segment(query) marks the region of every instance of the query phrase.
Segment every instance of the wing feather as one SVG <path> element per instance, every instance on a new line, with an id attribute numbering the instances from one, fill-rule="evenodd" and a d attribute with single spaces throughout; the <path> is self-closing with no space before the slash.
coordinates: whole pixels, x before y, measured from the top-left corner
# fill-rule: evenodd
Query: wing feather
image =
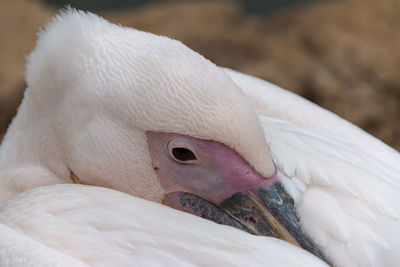
<path id="1" fill-rule="evenodd" d="M 400 260 L 400 153 L 380 141 L 349 122 L 299 96 L 260 79 L 228 69 L 223 69 L 241 89 L 258 114 L 275 163 L 278 169 L 278 177 L 294 200 L 304 229 L 321 247 L 327 256 L 340 266 L 397 266 Z"/>
<path id="2" fill-rule="evenodd" d="M 0 222 L 0 266 L 5 267 L 15 267 L 19 266 L 24 267 L 68 267 L 72 266 L 81 267 L 87 267 L 89 266 L 80 261 L 66 255 L 43 244 L 32 239 L 26 235 L 20 233 L 5 225 Z"/>
<path id="3" fill-rule="evenodd" d="M 83 261 L 91 266 L 308 266 L 327 266 L 322 261 L 306 251 L 278 239 L 266 237 L 257 237 L 228 226 L 219 225 L 207 220 L 152 202 L 109 189 L 84 185 L 66 184 L 37 188 L 20 194 L 14 198 L 0 205 L 0 235 L 2 231 L 2 225 L 19 232 L 22 238 L 34 240 L 41 246 L 56 250 L 72 258 Z M 0 239 L 0 257 L 2 252 L 3 235 Z M 35 260 L 27 254 L 26 262 Z M 42 266 L 54 266 L 43 264 Z"/>
<path id="4" fill-rule="evenodd" d="M 377 262 L 382 263 L 386 266 L 391 266 L 400 261 L 400 187 L 399 180 L 390 175 L 398 172 L 384 162 L 360 150 L 344 137 L 304 127 L 274 118 L 259 115 L 259 119 L 262 125 L 276 165 L 279 171 L 278 176 L 295 201 L 298 212 L 305 230 L 321 246 L 327 255 L 343 255 L 342 266 L 357 264 L 361 266 L 374 266 Z M 388 232 L 389 227 L 392 231 Z"/>
<path id="5" fill-rule="evenodd" d="M 351 123 L 307 100 L 297 95 L 268 82 L 224 67 L 224 70 L 243 91 L 245 95 L 260 116 L 261 115 L 281 119 L 307 128 L 334 134 L 338 139 L 343 137 L 359 149 L 369 154 L 374 157 L 379 158 L 385 162 L 398 172 L 400 171 L 400 153 L 395 150 Z M 399 174 L 395 178 L 400 179 Z"/>

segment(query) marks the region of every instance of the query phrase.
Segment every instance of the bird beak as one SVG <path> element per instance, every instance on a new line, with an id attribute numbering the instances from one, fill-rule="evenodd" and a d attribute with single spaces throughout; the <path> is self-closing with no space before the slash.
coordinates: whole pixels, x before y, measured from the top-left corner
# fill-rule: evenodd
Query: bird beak
<path id="1" fill-rule="evenodd" d="M 223 201 L 219 206 L 224 211 L 248 229 L 249 232 L 255 235 L 269 236 L 279 238 L 304 249 L 323 259 L 323 255 L 301 229 L 300 221 L 296 213 L 293 200 L 284 189 L 280 182 L 275 182 L 267 188 L 260 188 L 243 193 L 241 192 L 235 194 L 231 197 Z"/>
<path id="2" fill-rule="evenodd" d="M 239 192 L 224 200 L 216 205 L 195 195 L 184 192 L 174 192 L 167 195 L 164 200 L 164 204 L 169 206 L 198 216 L 218 223 L 232 226 L 248 232 L 255 235 L 269 236 L 279 238 L 297 246 L 301 247 L 326 261 L 323 255 L 301 229 L 300 221 L 295 211 L 294 202 L 284 189 L 280 182 L 276 181 L 267 187 L 260 187 L 249 190 L 245 192 Z"/>

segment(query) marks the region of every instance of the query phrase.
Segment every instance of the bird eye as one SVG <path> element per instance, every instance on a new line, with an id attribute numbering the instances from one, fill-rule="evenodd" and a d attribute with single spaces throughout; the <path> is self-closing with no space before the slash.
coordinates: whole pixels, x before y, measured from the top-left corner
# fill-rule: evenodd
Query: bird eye
<path id="1" fill-rule="evenodd" d="M 190 164 L 197 160 L 197 157 L 194 151 L 192 142 L 187 138 L 183 137 L 175 137 L 170 140 L 169 141 L 166 148 L 169 153 L 170 157 L 174 160 L 180 163 Z"/>
<path id="2" fill-rule="evenodd" d="M 190 150 L 186 148 L 182 147 L 176 147 L 172 149 L 171 153 L 174 159 L 180 162 L 185 162 L 195 160 L 197 159 L 194 153 Z"/>

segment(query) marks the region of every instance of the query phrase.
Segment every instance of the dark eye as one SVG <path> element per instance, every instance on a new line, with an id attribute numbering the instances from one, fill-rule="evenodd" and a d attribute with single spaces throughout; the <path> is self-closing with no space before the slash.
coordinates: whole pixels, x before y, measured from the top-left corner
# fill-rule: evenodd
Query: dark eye
<path id="1" fill-rule="evenodd" d="M 180 147 L 175 147 L 177 148 L 173 148 L 171 152 L 172 152 L 173 157 L 178 161 L 184 162 L 188 161 L 195 160 L 197 159 L 194 153 L 190 150 L 186 148 Z"/>

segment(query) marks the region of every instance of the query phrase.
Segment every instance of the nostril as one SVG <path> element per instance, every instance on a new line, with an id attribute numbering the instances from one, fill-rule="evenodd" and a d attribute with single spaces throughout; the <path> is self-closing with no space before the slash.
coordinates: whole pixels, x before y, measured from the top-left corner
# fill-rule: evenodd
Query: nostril
<path id="1" fill-rule="evenodd" d="M 173 158 L 177 160 L 178 161 L 183 162 L 195 160 L 197 159 L 194 153 L 190 150 L 186 148 L 182 147 L 176 147 L 171 150 Z"/>

